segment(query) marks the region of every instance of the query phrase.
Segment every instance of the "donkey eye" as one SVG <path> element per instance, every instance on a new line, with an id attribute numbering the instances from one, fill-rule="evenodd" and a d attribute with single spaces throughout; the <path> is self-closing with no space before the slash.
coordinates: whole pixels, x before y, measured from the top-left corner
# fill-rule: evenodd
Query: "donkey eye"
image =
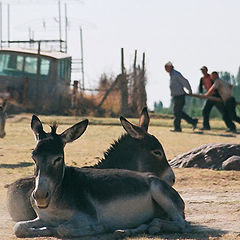
<path id="1" fill-rule="evenodd" d="M 57 157 L 59 158 L 55 159 L 53 163 L 54 165 L 58 163 L 62 160 L 62 157 Z"/>
<path id="2" fill-rule="evenodd" d="M 153 150 L 153 152 L 152 150 L 153 154 L 160 156 L 162 156 L 162 151 L 158 150 Z"/>

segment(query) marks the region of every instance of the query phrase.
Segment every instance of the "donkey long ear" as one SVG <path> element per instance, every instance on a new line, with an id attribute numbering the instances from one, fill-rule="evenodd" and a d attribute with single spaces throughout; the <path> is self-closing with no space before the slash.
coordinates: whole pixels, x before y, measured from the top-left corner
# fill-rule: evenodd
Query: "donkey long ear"
<path id="1" fill-rule="evenodd" d="M 132 124 L 123 117 L 121 115 L 120 120 L 123 127 L 130 136 L 136 139 L 140 139 L 144 138 L 144 137 L 146 133 L 142 128 Z"/>
<path id="2" fill-rule="evenodd" d="M 65 143 L 73 142 L 75 140 L 81 136 L 85 131 L 88 125 L 88 120 L 86 119 L 74 125 L 66 130 L 60 135 Z"/>
<path id="3" fill-rule="evenodd" d="M 142 110 L 141 115 L 139 121 L 139 126 L 143 128 L 147 131 L 148 131 L 148 128 L 150 120 L 147 109 L 147 107 L 144 107 Z"/>
<path id="4" fill-rule="evenodd" d="M 44 138 L 45 134 L 45 132 L 44 132 L 42 124 L 39 118 L 35 115 L 32 116 L 31 125 L 31 129 L 33 130 L 36 140 L 40 140 L 40 139 Z"/>

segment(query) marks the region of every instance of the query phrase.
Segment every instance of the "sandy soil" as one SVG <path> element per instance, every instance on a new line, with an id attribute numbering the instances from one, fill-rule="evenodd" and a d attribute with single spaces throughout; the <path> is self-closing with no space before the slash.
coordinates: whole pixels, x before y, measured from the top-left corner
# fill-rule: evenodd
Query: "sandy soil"
<path id="1" fill-rule="evenodd" d="M 186 206 L 186 219 L 190 222 L 193 227 L 193 232 L 186 235 L 185 234 L 171 235 L 163 235 L 155 236 L 156 239 L 179 239 L 177 238 L 189 239 L 189 235 L 193 239 L 210 239 L 211 236 L 217 239 L 221 239 L 221 237 L 228 237 L 222 239 L 230 239 L 228 234 L 231 233 L 235 237 L 232 239 L 240 239 L 240 187 L 237 187 L 237 181 L 239 184 L 240 174 L 237 172 L 229 172 L 229 176 L 226 180 L 228 184 L 219 183 L 218 180 L 224 178 L 226 174 L 224 171 L 225 175 L 216 177 L 217 172 L 210 170 L 186 169 L 175 169 L 176 175 L 179 180 L 176 184 L 175 188 L 178 190 L 185 202 Z M 13 236 L 13 232 L 12 230 L 14 223 L 10 218 L 7 211 L 5 199 L 1 199 L 2 204 L 0 207 L 0 239 L 3 240 L 18 239 Z M 207 179 L 198 186 L 196 174 L 201 178 L 205 175 L 207 175 Z M 192 184 L 189 184 L 191 177 L 191 175 L 186 176 L 190 170 L 195 174 Z M 214 189 L 214 184 L 212 182 L 208 187 L 207 182 L 210 178 L 217 183 Z M 111 239 L 111 236 L 104 236 L 100 239 Z M 236 179 L 229 182 L 233 175 L 237 175 Z M 145 235 L 143 239 L 151 237 L 146 235 Z M 6 195 L 5 188 L 4 190 L 4 198 Z M 41 238 L 44 239 L 55 239 L 53 238 Z"/>
<path id="2" fill-rule="evenodd" d="M 154 236 L 142 235 L 130 238 L 142 240 L 151 239 L 211 239 L 231 240 L 240 239 L 240 172 L 232 171 L 216 171 L 204 169 L 174 169 L 176 176 L 176 180 L 175 189 L 180 193 L 186 204 L 186 219 L 190 222 L 193 227 L 192 233 L 176 234 L 167 234 Z M 33 170 L 33 166 L 28 164 L 32 162 L 30 155 L 35 143 L 29 125 L 29 115 L 26 120 L 18 122 L 10 121 L 7 125 L 7 135 L 4 141 L 0 139 L 0 224 L 0 240 L 14 240 L 18 239 L 13 235 L 13 229 L 14 223 L 11 219 L 7 211 L 6 202 L 6 189 L 4 185 L 11 182 L 20 177 L 30 175 Z M 81 139 L 66 147 L 66 154 L 67 164 L 80 166 L 88 164 L 93 164 L 97 160 L 96 156 L 101 156 L 103 150 L 107 148 L 114 138 L 115 139 L 123 132 L 121 127 L 103 126 L 90 126 L 87 132 Z M 240 135 L 229 138 L 224 138 L 217 132 L 202 136 L 191 134 L 190 130 L 180 134 L 169 134 L 168 128 L 158 127 L 149 129 L 162 142 L 167 155 L 170 159 L 181 153 L 185 152 L 195 147 L 208 142 L 240 142 Z M 112 235 L 100 237 L 102 239 L 112 239 Z M 76 161 L 80 154 L 84 161 Z M 96 136 L 100 136 L 105 141 L 100 141 Z M 40 238 L 43 240 L 56 238 Z M 66 126 L 61 126 L 61 129 L 66 129 Z M 185 145 L 178 143 L 183 141 Z M 98 237 L 89 239 L 100 239 Z"/>

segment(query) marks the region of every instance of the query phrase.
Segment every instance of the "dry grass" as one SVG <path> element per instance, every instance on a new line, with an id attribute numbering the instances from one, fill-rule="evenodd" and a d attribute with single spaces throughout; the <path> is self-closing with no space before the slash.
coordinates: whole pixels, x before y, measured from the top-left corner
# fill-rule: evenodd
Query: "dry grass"
<path id="1" fill-rule="evenodd" d="M 228 171 L 219 171 L 195 169 L 175 169 L 176 177 L 177 181 L 175 187 L 182 196 L 186 203 L 186 219 L 196 225 L 196 231 L 191 233 L 179 234 L 173 234 L 154 236 L 145 235 L 132 238 L 140 240 L 155 239 L 219 239 L 223 240 L 230 239 L 239 239 L 240 225 L 239 221 L 240 217 L 239 207 L 240 205 L 240 172 Z M 6 191 L 4 185 L 24 176 L 31 175 L 33 168 L 31 157 L 31 152 L 35 145 L 34 138 L 30 126 L 31 115 L 18 115 L 8 119 L 6 127 L 7 136 L 4 139 L 0 139 L 0 200 L 2 204 L 0 208 L 0 240 L 16 240 L 11 231 L 14 224 L 10 219 L 6 207 Z M 66 160 L 67 164 L 81 166 L 93 164 L 100 158 L 113 140 L 118 138 L 125 131 L 120 127 L 118 119 L 90 118 L 90 125 L 87 130 L 81 138 L 75 142 L 66 146 Z M 217 127 L 213 130 L 202 134 L 194 133 L 187 125 L 183 125 L 183 133 L 172 133 L 168 131 L 172 124 L 172 120 L 166 120 L 152 119 L 149 132 L 157 137 L 163 145 L 168 159 L 171 159 L 177 155 L 203 144 L 215 142 L 228 142 L 240 143 L 240 135 L 227 135 L 224 131 L 224 124 L 220 121 L 212 121 L 211 124 Z M 64 130 L 71 125 L 83 119 L 78 117 L 40 116 L 43 121 L 49 124 L 56 119 L 59 123 L 58 133 Z M 111 125 L 97 125 L 98 123 Z M 130 121 L 137 122 L 136 118 Z M 47 124 L 43 127 L 48 130 Z M 43 239 L 56 239 L 54 238 L 40 238 Z"/>

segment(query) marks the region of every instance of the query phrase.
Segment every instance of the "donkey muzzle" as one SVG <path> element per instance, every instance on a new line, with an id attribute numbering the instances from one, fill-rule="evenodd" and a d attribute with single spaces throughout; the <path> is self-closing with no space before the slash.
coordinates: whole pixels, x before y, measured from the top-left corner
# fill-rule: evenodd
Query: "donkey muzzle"
<path id="1" fill-rule="evenodd" d="M 39 189 L 35 189 L 32 194 L 33 199 L 35 200 L 36 204 L 38 207 L 39 208 L 44 209 L 42 208 L 47 208 L 49 204 L 51 196 L 50 192 L 46 189 L 41 189 L 37 188 Z"/>

